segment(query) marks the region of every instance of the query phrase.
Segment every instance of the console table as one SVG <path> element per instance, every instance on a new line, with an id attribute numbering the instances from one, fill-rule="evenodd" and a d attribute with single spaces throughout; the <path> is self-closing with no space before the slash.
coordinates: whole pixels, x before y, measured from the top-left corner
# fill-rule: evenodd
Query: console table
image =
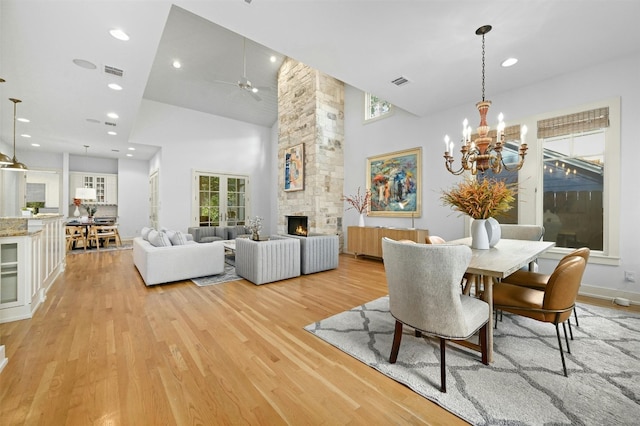
<path id="1" fill-rule="evenodd" d="M 381 239 L 385 237 L 395 240 L 411 240 L 420 243 L 425 243 L 429 230 L 421 229 L 394 228 L 378 227 L 368 227 L 348 226 L 347 237 L 347 250 L 356 256 L 363 255 L 382 258 L 382 248 Z"/>

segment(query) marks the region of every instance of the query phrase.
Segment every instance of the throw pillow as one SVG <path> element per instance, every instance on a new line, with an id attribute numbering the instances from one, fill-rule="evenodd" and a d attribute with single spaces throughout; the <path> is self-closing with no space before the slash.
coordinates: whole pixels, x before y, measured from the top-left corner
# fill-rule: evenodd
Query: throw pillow
<path id="1" fill-rule="evenodd" d="M 170 240 L 172 245 L 185 245 L 187 241 L 187 238 L 184 233 L 180 232 L 181 231 L 175 231 L 177 232 L 173 232 L 173 236 L 170 236 Z"/>
<path id="2" fill-rule="evenodd" d="M 141 231 L 141 236 L 143 239 L 148 241 L 149 234 L 152 229 L 153 228 L 147 227 L 143 227 Z"/>
<path id="3" fill-rule="evenodd" d="M 171 242 L 168 236 L 163 232 L 159 232 L 153 229 L 149 234 L 149 240 L 150 244 L 156 247 L 166 247 L 171 246 Z"/>

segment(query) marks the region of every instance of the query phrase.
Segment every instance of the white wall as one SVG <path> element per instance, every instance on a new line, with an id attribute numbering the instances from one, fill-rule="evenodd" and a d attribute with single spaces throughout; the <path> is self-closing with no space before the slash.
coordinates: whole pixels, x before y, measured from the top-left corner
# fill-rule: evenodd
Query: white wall
<path id="1" fill-rule="evenodd" d="M 118 162 L 118 200 L 119 232 L 122 238 L 132 238 L 140 234 L 141 228 L 149 225 L 149 162 L 145 161 L 129 159 L 120 159 Z"/>
<path id="2" fill-rule="evenodd" d="M 130 138 L 130 142 L 160 146 L 163 154 L 156 156 L 159 172 L 160 201 L 159 216 L 159 223 L 161 227 L 185 231 L 192 222 L 191 200 L 192 188 L 191 178 L 193 170 L 230 174 L 249 175 L 251 189 L 249 196 L 251 205 L 250 216 L 263 216 L 266 224 L 270 224 L 272 209 L 271 194 L 272 166 L 269 156 L 271 149 L 271 128 L 241 122 L 152 101 L 143 100 L 135 128 Z"/>
<path id="3" fill-rule="evenodd" d="M 637 125 L 640 114 L 640 85 L 637 80 L 640 70 L 640 53 L 552 79 L 508 93 L 487 95 L 493 103 L 490 113 L 505 112 L 507 125 L 525 117 L 580 105 L 617 96 L 621 96 L 621 148 L 622 154 L 620 224 L 622 232 L 620 246 L 621 259 L 619 266 L 588 264 L 581 292 L 604 297 L 624 296 L 640 303 L 640 283 L 624 282 L 624 271 L 640 272 L 640 227 L 635 225 L 640 212 L 640 199 L 637 188 L 638 178 L 633 153 L 637 145 Z M 479 99 L 470 99 L 467 104 L 420 119 L 399 109 L 389 118 L 366 124 L 362 124 L 363 93 L 352 87 L 347 87 L 345 98 L 345 159 L 360 159 L 349 161 L 349 167 L 345 167 L 345 193 L 353 194 L 358 186 L 365 187 L 365 171 L 366 157 L 414 147 L 423 147 L 423 202 L 422 217 L 416 219 L 416 227 L 424 228 L 447 239 L 464 237 L 464 220 L 440 203 L 438 192 L 460 179 L 445 170 L 443 155 L 443 135 L 457 133 L 463 118 L 468 116 L 473 126 L 477 125 L 478 115 L 474 105 Z M 367 217 L 367 225 L 408 227 L 410 222 L 403 218 L 379 218 Z M 357 217 L 353 210 L 345 213 L 344 227 L 357 224 Z M 557 261 L 541 259 L 541 270 L 550 273 Z"/>

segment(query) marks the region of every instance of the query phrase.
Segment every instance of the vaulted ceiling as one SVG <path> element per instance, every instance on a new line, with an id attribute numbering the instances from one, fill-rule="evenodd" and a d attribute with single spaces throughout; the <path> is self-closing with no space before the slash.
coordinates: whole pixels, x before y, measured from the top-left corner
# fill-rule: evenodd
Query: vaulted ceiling
<path id="1" fill-rule="evenodd" d="M 474 30 L 488 23 L 494 28 L 486 37 L 486 97 L 640 51 L 635 27 L 640 16 L 640 1 L 626 0 L 451 1 L 265 0 L 166 1 L 2 0 L 0 4 L 0 77 L 7 81 L 0 85 L 1 140 L 11 145 L 13 138 L 13 105 L 7 98 L 21 98 L 17 116 L 28 118 L 30 123 L 17 123 L 17 149 L 83 154 L 89 144 L 92 156 L 121 157 L 133 146 L 128 142 L 143 98 L 270 127 L 277 120 L 276 75 L 284 56 L 292 57 L 364 91 L 371 92 L 418 116 L 467 103 L 473 105 L 481 96 L 481 40 Z M 158 147 L 135 145 L 134 158 L 149 159 Z M 236 84 L 244 76 L 260 89 L 256 95 L 242 89 Z M 131 37 L 126 43 L 108 35 L 111 28 L 121 28 Z M 513 55 L 520 61 L 512 68 L 500 68 L 501 61 Z M 76 58 L 95 64 L 96 69 L 87 69 L 73 63 Z M 401 76 L 410 82 L 400 87 L 390 82 Z M 106 66 L 122 71 L 122 77 L 104 71 Z M 115 92 L 106 86 L 114 81 L 124 88 Z M 117 112 L 118 119 L 107 118 L 108 112 Z M 173 60 L 181 61 L 181 69 L 172 67 Z"/>

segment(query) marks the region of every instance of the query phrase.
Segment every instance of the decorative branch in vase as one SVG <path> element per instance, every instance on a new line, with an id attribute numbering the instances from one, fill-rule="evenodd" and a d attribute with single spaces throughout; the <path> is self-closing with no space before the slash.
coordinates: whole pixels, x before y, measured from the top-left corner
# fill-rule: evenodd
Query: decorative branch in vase
<path id="1" fill-rule="evenodd" d="M 356 195 L 347 196 L 343 195 L 341 198 L 342 201 L 345 201 L 351 206 L 344 210 L 347 211 L 353 209 L 358 211 L 360 215 L 359 222 L 359 227 L 364 227 L 364 216 L 370 204 L 371 198 L 371 192 L 368 190 L 361 194 L 361 189 L 362 188 L 358 187 Z"/>
<path id="2" fill-rule="evenodd" d="M 491 178 L 477 179 L 468 177 L 464 181 L 460 182 L 450 189 L 441 191 L 441 199 L 444 205 L 448 205 L 454 209 L 469 216 L 474 219 L 471 226 L 472 248 L 487 249 L 494 246 L 500 240 L 500 226 L 494 217 L 503 215 L 512 208 L 512 204 L 515 199 L 514 195 L 517 189 L 517 183 L 511 184 Z"/>

